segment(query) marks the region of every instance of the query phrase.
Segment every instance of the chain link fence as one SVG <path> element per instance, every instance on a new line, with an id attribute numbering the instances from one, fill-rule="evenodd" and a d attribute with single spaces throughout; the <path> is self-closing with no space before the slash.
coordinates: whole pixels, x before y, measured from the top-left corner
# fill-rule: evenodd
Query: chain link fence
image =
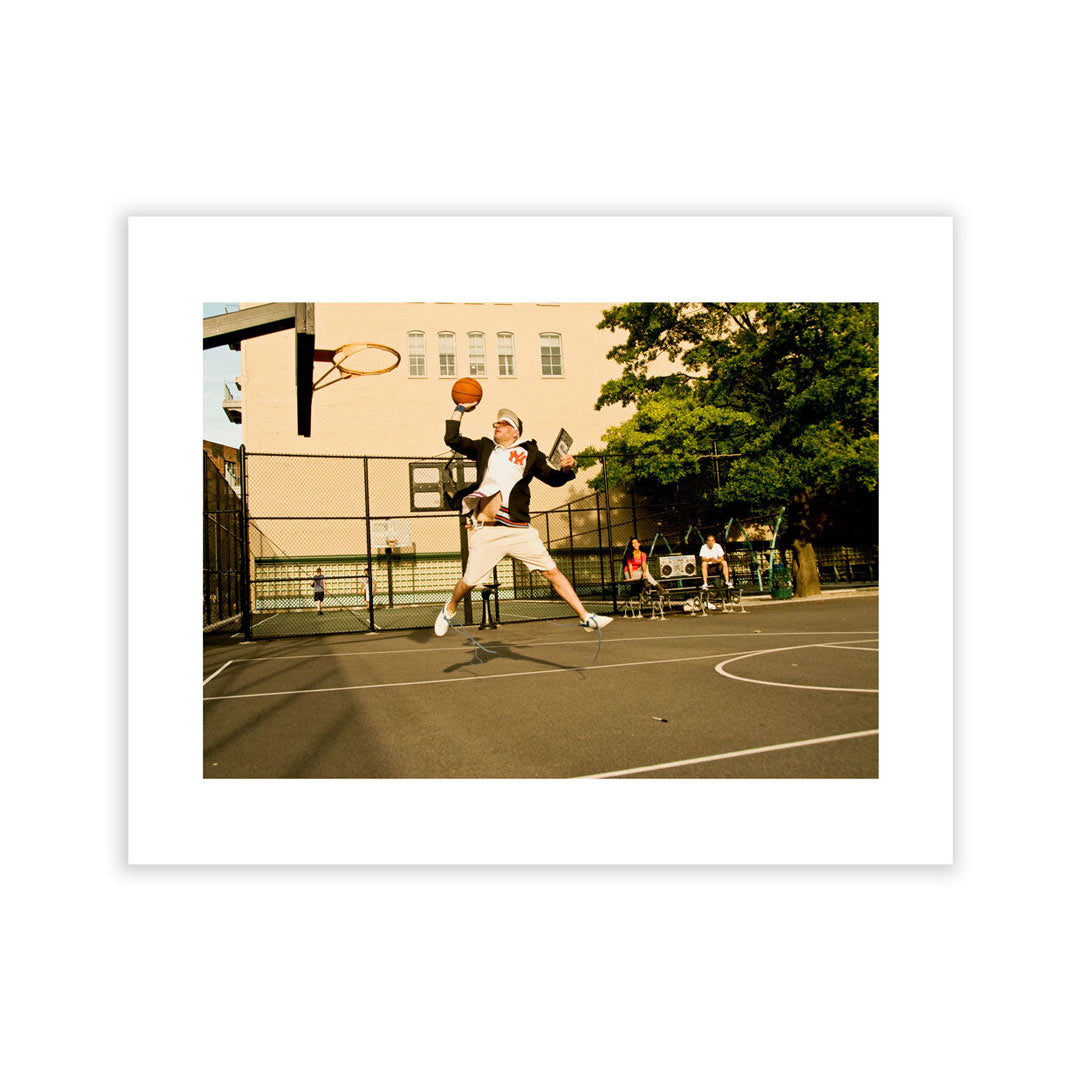
<path id="1" fill-rule="evenodd" d="M 206 547 L 207 605 L 204 627 L 231 618 L 248 639 L 429 628 L 463 571 L 468 538 L 461 515 L 449 506 L 447 494 L 475 480 L 475 465 L 457 456 L 401 457 L 258 453 L 241 451 L 241 493 L 214 491 L 214 527 L 223 529 Z M 674 570 L 677 585 L 691 580 L 677 571 L 694 563 L 708 533 L 715 534 L 726 549 L 733 582 L 745 593 L 767 593 L 778 568 L 791 566 L 791 551 L 779 545 L 779 511 L 762 512 L 751 520 L 719 516 L 692 486 L 659 507 L 604 484 L 598 490 L 550 508 L 532 511 L 532 524 L 587 609 L 617 615 L 628 597 L 623 568 L 631 537 L 638 537 L 653 576 L 662 581 Z M 569 618 L 574 612 L 543 576 L 506 557 L 460 604 L 465 626 Z M 877 546 L 817 548 L 823 586 L 877 581 Z M 602 459 L 586 473 L 606 482 L 606 464 Z M 536 482 L 533 505 L 541 503 L 536 490 L 555 492 Z M 212 513 L 206 509 L 207 537 Z M 218 482 L 208 474 L 208 488 Z"/>
<path id="2" fill-rule="evenodd" d="M 216 630 L 240 626 L 243 593 L 245 588 L 243 521 L 243 506 L 239 491 L 235 490 L 213 460 L 204 450 L 203 455 L 203 498 L 204 502 L 203 555 L 203 630 Z"/>

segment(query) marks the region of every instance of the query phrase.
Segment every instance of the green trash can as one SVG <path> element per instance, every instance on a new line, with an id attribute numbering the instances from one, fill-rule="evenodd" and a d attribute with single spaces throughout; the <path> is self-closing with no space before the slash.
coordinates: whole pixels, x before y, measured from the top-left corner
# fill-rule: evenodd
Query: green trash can
<path id="1" fill-rule="evenodd" d="M 777 564 L 772 567 L 770 581 L 770 591 L 773 599 L 788 599 L 793 596 L 793 592 L 790 574 L 786 566 L 782 564 Z"/>

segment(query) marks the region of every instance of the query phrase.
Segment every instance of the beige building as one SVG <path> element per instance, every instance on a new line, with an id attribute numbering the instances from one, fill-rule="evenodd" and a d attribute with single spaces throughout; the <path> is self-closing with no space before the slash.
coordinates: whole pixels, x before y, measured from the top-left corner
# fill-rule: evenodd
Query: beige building
<path id="1" fill-rule="evenodd" d="M 524 433 L 548 453 L 562 427 L 574 438 L 573 449 L 602 445 L 604 431 L 631 415 L 628 407 L 593 408 L 604 382 L 618 376 L 620 368 L 605 356 L 622 337 L 596 328 L 608 303 L 414 303 L 387 304 L 315 303 L 315 382 L 325 381 L 313 394 L 310 438 L 297 436 L 294 331 L 288 330 L 243 341 L 238 382 L 242 398 L 226 402 L 229 413 L 242 419 L 241 439 L 248 453 L 249 503 L 252 519 L 252 554 L 261 564 L 260 576 L 305 577 L 309 561 L 322 560 L 326 573 L 352 574 L 368 550 L 378 554 L 390 543 L 414 559 L 396 570 L 402 593 L 416 594 L 449 587 L 460 570 L 457 515 L 438 513 L 438 493 L 422 508 L 416 482 L 441 479 L 439 466 L 423 465 L 424 460 L 449 456 L 442 435 L 453 406 L 449 390 L 458 377 L 474 377 L 484 389 L 483 401 L 463 419 L 462 433 L 477 438 L 489 434 L 497 409 L 509 406 L 523 419 Z M 358 341 L 394 347 L 403 358 L 396 370 L 382 375 L 336 380 L 328 358 L 336 349 Z M 560 489 L 535 481 L 531 486 L 533 511 L 551 510 L 592 491 L 585 482 L 597 472 L 595 467 Z M 360 369 L 381 368 L 394 359 L 382 351 L 366 350 L 348 361 Z M 279 592 L 286 604 L 296 585 L 262 589 L 268 602 Z M 562 515 L 542 522 L 554 541 L 563 529 Z M 376 594 L 387 592 L 386 565 L 375 567 Z M 405 460 L 361 462 L 354 455 L 396 456 Z M 284 455 L 321 455 L 317 461 Z"/>
<path id="2" fill-rule="evenodd" d="M 525 432 L 547 452 L 562 427 L 572 435 L 576 449 L 600 444 L 606 428 L 623 421 L 631 411 L 619 405 L 593 409 L 603 383 L 620 373 L 606 354 L 621 337 L 595 328 L 608 304 L 508 303 L 414 303 L 389 304 L 317 303 L 315 307 L 315 348 L 325 354 L 355 341 L 390 345 L 402 355 L 401 365 L 388 374 L 332 382 L 327 360 L 316 360 L 314 381 L 325 380 L 313 395 L 311 437 L 297 436 L 293 331 L 285 331 L 243 342 L 240 373 L 242 440 L 248 451 L 313 454 L 442 455 L 444 423 L 451 410 L 450 388 L 457 377 L 472 376 L 484 387 L 484 401 L 464 419 L 462 433 L 472 437 L 486 435 L 498 407 L 510 407 L 522 417 Z M 556 491 L 534 483 L 534 504 L 541 508 L 562 503 L 586 490 L 580 481 Z M 359 367 L 380 368 L 393 359 L 385 352 L 368 350 L 351 359 Z"/>

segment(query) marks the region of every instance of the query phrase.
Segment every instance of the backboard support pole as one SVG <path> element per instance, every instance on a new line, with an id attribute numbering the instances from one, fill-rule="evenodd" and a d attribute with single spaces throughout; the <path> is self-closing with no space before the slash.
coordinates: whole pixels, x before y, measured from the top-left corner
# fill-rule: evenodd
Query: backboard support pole
<path id="1" fill-rule="evenodd" d="M 203 350 L 223 345 L 238 347 L 241 341 L 289 329 L 295 330 L 296 336 L 295 350 L 298 436 L 311 437 L 311 407 L 315 350 L 315 303 L 273 303 L 255 306 L 203 319 Z"/>

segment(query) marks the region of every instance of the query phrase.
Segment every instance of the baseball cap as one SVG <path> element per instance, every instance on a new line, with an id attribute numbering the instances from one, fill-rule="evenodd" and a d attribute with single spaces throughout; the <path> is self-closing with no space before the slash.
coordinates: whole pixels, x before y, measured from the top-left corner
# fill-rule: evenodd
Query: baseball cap
<path id="1" fill-rule="evenodd" d="M 508 409 L 499 409 L 495 422 L 505 421 L 511 424 L 514 428 L 520 432 L 522 428 L 521 421 L 515 413 Z"/>

